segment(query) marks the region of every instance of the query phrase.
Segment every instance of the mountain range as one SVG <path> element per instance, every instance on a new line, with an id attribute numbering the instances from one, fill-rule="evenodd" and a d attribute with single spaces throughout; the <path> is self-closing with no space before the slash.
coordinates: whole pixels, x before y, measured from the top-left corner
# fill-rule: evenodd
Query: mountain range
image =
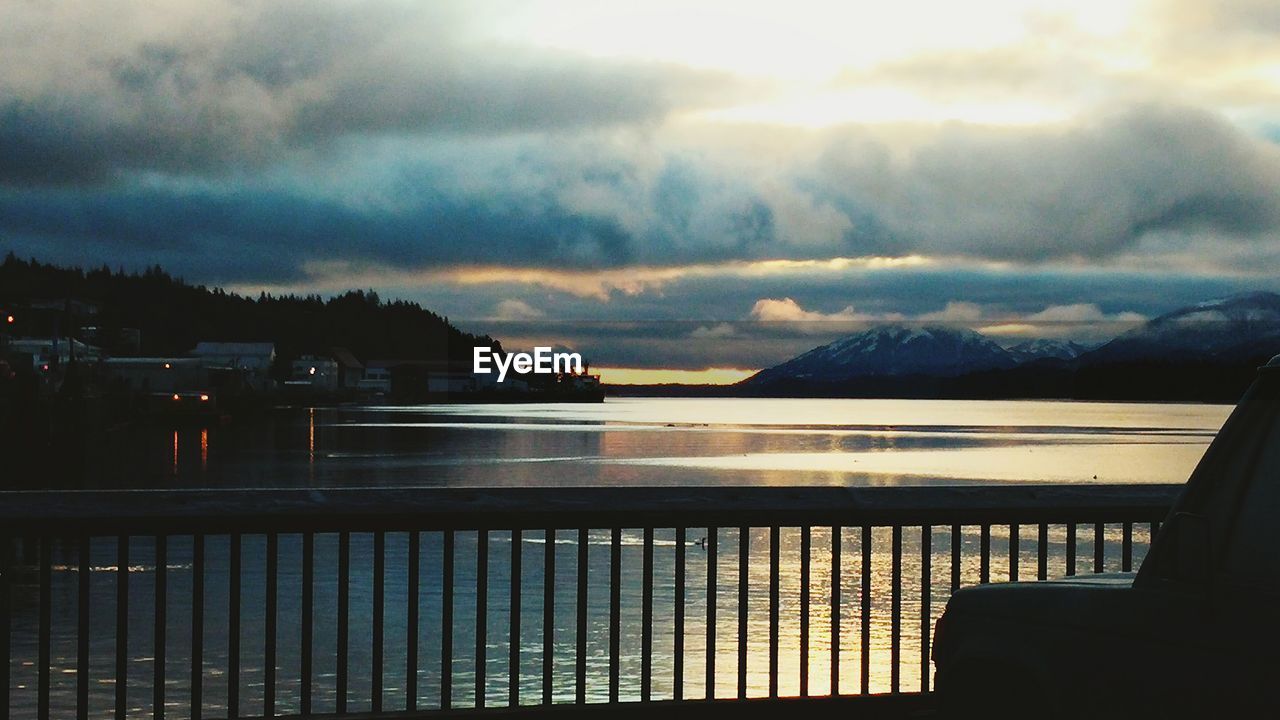
<path id="1" fill-rule="evenodd" d="M 937 326 L 913 326 L 891 324 L 874 327 L 813 349 L 779 365 L 764 370 L 746 382 L 766 384 L 779 379 L 801 380 L 822 383 L 838 382 L 861 376 L 894 376 L 923 375 L 947 377 L 975 371 L 1011 368 L 1018 363 L 1011 353 L 990 339 L 972 330 Z"/>
<path id="2" fill-rule="evenodd" d="M 1080 358 L 1084 364 L 1093 365 L 1123 362 L 1167 361 L 1188 362 L 1234 362 L 1254 356 L 1266 348 L 1280 347 L 1280 295 L 1267 292 L 1254 292 L 1200 303 L 1165 314 L 1121 335 Z"/>
<path id="3" fill-rule="evenodd" d="M 1235 400 L 1257 366 L 1280 351 L 1280 294 L 1255 292 L 1204 302 L 1159 316 L 1094 348 L 1070 341 L 1043 339 L 1026 341 L 1007 347 L 973 330 L 948 326 L 888 324 L 876 326 L 811 350 L 744 380 L 738 387 L 749 394 L 922 397 L 1050 397 Z"/>

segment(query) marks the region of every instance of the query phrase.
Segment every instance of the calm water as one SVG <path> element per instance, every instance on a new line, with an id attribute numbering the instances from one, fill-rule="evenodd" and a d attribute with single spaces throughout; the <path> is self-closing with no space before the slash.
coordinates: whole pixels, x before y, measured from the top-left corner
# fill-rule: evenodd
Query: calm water
<path id="1" fill-rule="evenodd" d="M 619 399 L 596 405 L 475 405 L 281 410 L 264 421 L 201 429 L 134 428 L 117 434 L 91 452 L 91 485 L 128 487 L 441 486 L 644 484 L 908 484 L 1006 482 L 1179 482 L 1184 480 L 1231 409 L 1212 405 L 973 401 L 721 399 Z"/>
<path id="2" fill-rule="evenodd" d="M 1011 402 L 632 399 L 584 406 L 473 406 L 289 410 L 254 425 L 180 429 L 144 428 L 121 434 L 98 450 L 96 486 L 283 486 L 685 484 L 887 484 L 1028 482 L 1182 482 L 1230 410 L 1224 406 Z M 674 534 L 656 531 L 654 696 L 671 696 L 674 615 L 685 616 L 685 696 L 704 695 L 707 568 L 702 529 L 691 528 L 687 547 L 686 602 L 678 611 L 673 604 Z M 890 673 L 890 530 L 874 531 L 870 586 L 861 585 L 860 533 L 854 528 L 841 537 L 841 681 L 844 691 L 858 690 L 862 593 L 871 594 L 870 688 L 887 691 Z M 949 595 L 951 535 L 944 527 L 931 533 L 930 612 L 922 617 L 921 530 L 904 530 L 902 688 L 913 689 L 921 682 L 921 628 L 931 627 Z M 117 566 L 114 542 L 95 542 L 91 552 L 91 716 L 108 717 L 113 705 Z M 169 717 L 188 717 L 192 603 L 191 538 L 175 537 L 169 541 L 166 645 Z M 145 537 L 130 543 L 129 701 L 136 717 L 148 716 L 153 668 L 154 545 Z M 207 712 L 226 714 L 229 542 L 224 536 L 206 539 L 204 689 Z M 242 552 L 241 713 L 261 713 L 265 538 L 246 535 Z M 54 544 L 53 715 L 73 713 L 78 559 L 75 547 Z M 285 535 L 280 540 L 277 711 L 297 711 L 301 538 Z M 512 539 L 507 532 L 490 534 L 486 695 L 494 705 L 506 702 Z M 439 704 L 441 617 L 441 536 L 422 534 L 418 689 L 424 707 Z M 404 703 L 407 591 L 407 535 L 387 536 L 384 707 Z M 533 531 L 522 538 L 521 691 L 525 703 L 541 699 L 543 554 L 547 538 Z M 476 569 L 474 532 L 458 535 L 453 639 L 454 703 L 474 703 Z M 333 710 L 335 682 L 336 536 L 316 537 L 315 710 Z M 577 533 L 560 532 L 556 543 L 554 696 L 569 701 L 574 695 Z M 588 695 L 597 700 L 608 696 L 609 532 L 589 535 Z M 351 709 L 369 707 L 372 537 L 352 536 Z M 717 695 L 737 691 L 738 533 L 721 530 L 717 568 Z M 830 651 L 831 535 L 815 528 L 812 541 L 810 692 L 827 692 Z M 780 691 L 792 695 L 799 690 L 800 530 L 782 529 Z M 768 530 L 754 530 L 750 540 L 748 683 L 752 696 L 767 691 Z M 16 586 L 11 682 L 14 718 L 34 716 L 36 593 L 28 574 Z M 622 696 L 639 697 L 641 533 L 625 531 L 622 558 Z M 993 528 L 992 578 L 1009 577 L 1008 529 Z M 978 581 L 977 537 L 972 528 L 963 533 L 963 583 Z M 1021 529 L 1019 577 L 1035 573 L 1035 528 Z M 1064 573 L 1066 529 L 1050 528 L 1050 575 Z M 1108 528 L 1106 570 L 1119 570 L 1119 528 Z M 1080 529 L 1081 570 L 1092 570 L 1092 527 Z M 1145 526 L 1135 532 L 1135 554 L 1141 558 L 1149 539 Z"/>

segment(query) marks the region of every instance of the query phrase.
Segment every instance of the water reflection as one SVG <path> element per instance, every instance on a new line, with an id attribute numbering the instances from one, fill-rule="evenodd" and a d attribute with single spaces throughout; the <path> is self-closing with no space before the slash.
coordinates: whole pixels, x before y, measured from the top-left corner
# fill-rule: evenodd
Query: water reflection
<path id="1" fill-rule="evenodd" d="M 1181 482 L 1228 414 L 1227 406 L 1037 402 L 708 400 L 623 399 L 596 405 L 357 407 L 283 409 L 261 418 L 205 428 L 137 426 L 122 429 L 90 451 L 89 476 L 51 480 L 68 486 L 135 487 L 442 486 L 653 484 L 910 484 L 1036 481 L 1063 482 Z M 10 487 L 51 482 L 43 476 L 5 478 Z"/>

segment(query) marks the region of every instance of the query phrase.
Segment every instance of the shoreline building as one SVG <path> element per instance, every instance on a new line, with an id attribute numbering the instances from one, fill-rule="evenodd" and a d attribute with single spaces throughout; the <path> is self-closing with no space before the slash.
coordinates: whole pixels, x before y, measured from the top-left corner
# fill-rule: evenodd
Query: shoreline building
<path id="1" fill-rule="evenodd" d="M 199 358 L 207 370 L 234 371 L 240 373 L 246 385 L 256 392 L 268 392 L 274 389 L 274 383 L 271 377 L 271 372 L 276 359 L 275 343 L 265 342 L 222 342 L 200 341 L 190 353 L 192 357 Z"/>

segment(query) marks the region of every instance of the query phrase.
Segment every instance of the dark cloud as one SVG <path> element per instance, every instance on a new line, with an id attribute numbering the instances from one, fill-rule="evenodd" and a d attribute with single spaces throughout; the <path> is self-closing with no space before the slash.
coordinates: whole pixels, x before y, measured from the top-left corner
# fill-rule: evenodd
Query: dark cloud
<path id="1" fill-rule="evenodd" d="M 584 264 L 625 265 L 632 250 L 628 234 L 609 218 L 570 214 L 553 205 L 540 208 L 505 204 L 459 203 L 430 194 L 395 212 L 280 191 L 148 189 L 0 192 L 0 244 L 45 258 L 136 267 L 158 262 L 174 272 L 202 282 L 291 282 L 305 279 L 307 263 L 340 260 L 356 266 L 393 267 L 428 267 L 459 263 L 499 264 L 511 260 L 514 248 L 531 265 Z"/>
<path id="2" fill-rule="evenodd" d="M 378 156 L 369 167 L 332 167 L 313 181 L 294 168 L 272 181 L 182 182 L 160 180 L 107 186 L 0 190 L 0 239 L 43 247 L 42 254 L 96 262 L 163 261 L 199 280 L 284 282 L 305 278 L 307 263 L 339 261 L 370 267 L 437 268 L 464 263 L 541 268 L 617 268 L 635 264 L 666 266 L 739 260 L 912 254 L 1032 263 L 1182 252 L 1193 265 L 1210 237 L 1218 249 L 1203 261 L 1249 267 L 1276 254 L 1280 222 L 1280 150 L 1206 114 L 1148 106 L 1080 127 L 1052 131 L 949 129 L 889 161 L 890 148 L 855 129 L 825 135 L 819 151 L 769 175 L 753 174 L 727 148 L 698 157 L 617 143 L 579 141 L 485 143 L 423 156 Z"/>
<path id="3" fill-rule="evenodd" d="M 304 263 L 338 259 L 374 266 L 436 267 L 460 262 L 590 268 L 768 259 L 917 254 L 1030 264 L 1061 261 L 1096 263 L 1143 255 L 1248 267 L 1275 257 L 1280 230 L 1280 149 L 1209 112 L 1176 105 L 1140 104 L 1049 127 L 980 127 L 955 123 L 899 140 L 873 128 L 849 126 L 814 133 L 771 128 L 753 138 L 710 130 L 694 144 L 658 123 L 671 112 L 721 102 L 739 86 L 731 77 L 673 66 L 578 57 L 556 51 L 497 45 L 473 25 L 480 14 L 448 4 L 317 0 L 89 4 L 52 0 L 6 5 L 0 19 L 0 239 L 44 244 L 50 254 L 149 258 L 167 251 L 178 264 L 217 269 L 219 280 L 304 278 Z M 869 77 L 934 86 L 987 84 L 996 94 L 1027 84 L 1063 93 L 1071 78 L 1054 69 L 1054 55 L 1004 48 L 964 56 L 913 57 L 869 71 Z M 1242 1 L 1212 12 L 1214 27 L 1268 26 L 1271 6 Z M 1201 11 L 1174 3 L 1170 25 Z"/>
<path id="4" fill-rule="evenodd" d="M 953 126 L 900 162 L 886 162 L 883 154 L 866 151 L 864 143 L 837 140 L 821 161 L 816 178 L 809 184 L 850 214 L 871 214 L 879 231 L 870 235 L 869 244 L 877 249 L 1022 261 L 1073 258 L 1102 259 L 1127 251 L 1152 232 L 1180 232 L 1271 243 L 1280 227 L 1280 152 L 1271 144 L 1249 136 L 1212 114 L 1178 107 L 1148 105 L 1117 113 L 1100 120 L 1066 128 L 1007 130 Z"/>
<path id="5" fill-rule="evenodd" d="M 50 1 L 9 6 L 0 29 L 0 158 L 0 184 L 96 182 L 129 170 L 201 173 L 262 166 L 289 149 L 316 147 L 352 135 L 550 131 L 659 121 L 673 110 L 714 105 L 741 89 L 737 81 L 723 74 L 652 63 L 590 60 L 559 52 L 512 48 L 477 39 L 465 13 L 441 4 L 315 0 L 92 5 Z"/>
<path id="6" fill-rule="evenodd" d="M 1247 269 L 1276 257 L 1280 232 L 1280 149 L 1204 113 L 1149 105 L 1083 125 L 1047 130 L 950 128 L 905 149 L 894 148 L 857 128 L 820 135 L 814 151 L 763 171 L 729 144 L 692 156 L 649 139 L 635 144 L 591 136 L 550 140 L 439 142 L 433 150 L 403 143 L 349 164 L 288 165 L 267 178 L 195 181 L 155 178 L 105 186 L 0 190 L 0 239 L 38 241 L 50 252 L 99 258 L 162 257 L 210 282 L 304 278 L 306 263 L 338 260 L 371 267 L 436 268 L 459 264 L 489 264 L 536 268 L 611 268 L 737 261 L 912 254 L 1022 263 L 1127 261 Z"/>

